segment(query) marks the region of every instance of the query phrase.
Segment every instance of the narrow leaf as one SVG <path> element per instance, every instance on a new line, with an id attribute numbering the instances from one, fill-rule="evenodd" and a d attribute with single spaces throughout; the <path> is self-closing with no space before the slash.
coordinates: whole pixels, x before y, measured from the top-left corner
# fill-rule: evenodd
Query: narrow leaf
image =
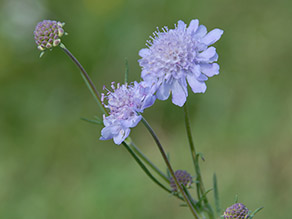
<path id="1" fill-rule="evenodd" d="M 217 215 L 220 215 L 221 211 L 219 199 L 218 187 L 217 182 L 217 178 L 215 173 L 214 172 L 213 178 L 213 182 L 214 194 L 215 204 Z"/>
<path id="2" fill-rule="evenodd" d="M 193 207 L 198 211 L 199 211 L 199 205 L 196 205 L 199 203 L 193 199 L 188 190 L 185 186 L 184 184 L 181 184 L 182 187 L 189 200 L 190 200 Z"/>
<path id="3" fill-rule="evenodd" d="M 125 84 L 128 83 L 128 77 L 129 67 L 127 57 L 125 60 Z"/>
<path id="4" fill-rule="evenodd" d="M 203 160 L 201 161 L 205 161 L 205 159 L 202 153 L 200 151 L 199 153 L 197 153 L 196 157 L 197 155 L 197 159 L 199 157 Z"/>
<path id="5" fill-rule="evenodd" d="M 255 216 L 254 215 L 264 208 L 265 207 L 262 207 L 258 208 L 254 211 L 251 213 L 250 218 L 251 219 Z"/>
<path id="6" fill-rule="evenodd" d="M 207 194 L 214 189 L 212 188 L 210 189 L 209 189 L 203 194 L 202 195 L 200 199 L 198 200 L 198 204 L 199 204 L 205 199 Z"/>
<path id="7" fill-rule="evenodd" d="M 94 120 L 93 120 L 85 118 L 81 118 L 81 120 L 94 124 L 102 125 L 104 123 L 100 120 L 96 120 L 98 119 Z"/>
<path id="8" fill-rule="evenodd" d="M 234 203 L 238 203 L 238 195 L 236 193 Z"/>
<path id="9" fill-rule="evenodd" d="M 142 169 L 150 179 L 163 189 L 169 193 L 172 193 L 172 191 L 166 187 L 156 179 L 148 169 L 139 158 L 124 140 L 122 143 L 137 163 Z"/>

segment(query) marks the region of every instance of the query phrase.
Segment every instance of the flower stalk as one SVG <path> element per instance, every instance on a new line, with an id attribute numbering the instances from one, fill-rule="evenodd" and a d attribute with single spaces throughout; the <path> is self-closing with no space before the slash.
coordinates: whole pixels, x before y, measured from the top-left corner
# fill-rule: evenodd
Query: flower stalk
<path id="1" fill-rule="evenodd" d="M 183 109 L 184 107 L 184 114 L 186 130 L 190 149 L 194 167 L 195 168 L 196 176 L 196 181 L 197 181 L 196 185 L 198 200 L 203 199 L 204 203 L 208 209 L 209 210 L 208 213 L 212 219 L 213 217 L 214 219 L 214 213 L 208 201 L 208 199 L 206 195 L 205 196 L 206 193 L 202 178 L 199 164 L 198 159 L 199 156 L 198 155 L 195 148 L 191 130 L 190 121 L 187 105 L 187 103 L 185 103 Z"/>
<path id="2" fill-rule="evenodd" d="M 129 136 L 125 141 L 130 142 L 129 145 L 131 148 L 135 153 L 137 155 L 154 171 L 168 184 L 170 184 L 170 181 L 166 175 L 154 164 L 153 163 L 148 157 L 144 154 L 143 153 L 135 144 L 130 138 Z"/>
<path id="3" fill-rule="evenodd" d="M 80 70 L 85 81 L 88 86 L 89 84 L 89 87 L 95 99 L 97 100 L 98 104 L 99 107 L 104 114 L 108 114 L 108 113 L 104 107 L 101 101 L 100 95 L 96 88 L 91 79 L 84 68 L 83 67 L 80 63 L 71 52 L 67 49 L 63 43 L 62 44 L 61 42 L 60 47 L 69 57 L 76 65 Z"/>
<path id="4" fill-rule="evenodd" d="M 171 190 L 167 188 L 156 179 L 150 172 L 137 156 L 127 143 L 124 140 L 122 143 L 130 154 L 131 154 L 134 159 L 143 170 L 150 179 L 163 189 L 169 193 L 173 193 L 172 192 Z"/>
<path id="5" fill-rule="evenodd" d="M 189 199 L 174 173 L 173 168 L 172 168 L 167 156 L 157 136 L 154 131 L 144 117 L 142 117 L 142 122 L 150 133 L 159 149 L 160 152 L 167 166 L 170 173 L 174 180 L 177 187 L 183 196 L 184 199 L 187 204 L 193 215 L 196 219 L 199 219 L 199 215 L 198 214 L 194 208 L 192 204 L 190 199 Z"/>

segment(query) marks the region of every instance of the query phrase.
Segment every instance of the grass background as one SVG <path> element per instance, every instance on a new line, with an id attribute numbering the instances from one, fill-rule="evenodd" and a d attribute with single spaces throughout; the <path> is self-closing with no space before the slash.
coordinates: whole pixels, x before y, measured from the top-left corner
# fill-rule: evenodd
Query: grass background
<path id="1" fill-rule="evenodd" d="M 87 69 L 100 91 L 103 85 L 109 86 L 111 81 L 122 82 L 126 57 L 130 67 L 130 80 L 139 80 L 140 74 L 138 51 L 145 46 L 145 42 L 155 29 L 166 25 L 171 28 L 180 19 L 187 23 L 196 18 L 210 30 L 217 27 L 226 31 L 216 46 L 219 55 L 220 75 L 210 79 L 207 83 L 208 88 L 205 94 L 190 94 L 188 101 L 197 150 L 205 155 L 206 161 L 201 166 L 206 187 L 211 188 L 213 172 L 217 173 L 221 203 L 223 209 L 233 203 L 235 195 L 252 210 L 261 206 L 266 207 L 255 218 L 289 218 L 291 214 L 292 176 L 292 79 L 291 68 L 292 2 L 287 0 L 271 1 L 208 0 L 204 1 L 186 0 L 179 1 L 169 0 L 74 0 L 70 1 L 48 0 L 1 0 L 0 5 L 0 218 L 11 219 L 69 218 L 74 219 L 143 218 L 192 218 L 189 210 L 179 207 L 179 202 L 161 190 L 147 178 L 123 147 L 116 146 L 110 141 L 98 141 L 101 128 L 82 121 L 81 117 L 91 118 L 100 113 L 82 80 L 77 69 L 59 48 L 47 53 L 40 60 L 32 34 L 36 23 L 44 19 L 54 19 L 66 22 L 65 29 L 70 35 L 63 37 L 63 42 Z M 174 169 L 185 169 L 193 173 L 183 121 L 183 110 L 168 101 L 159 101 L 144 114 L 158 134 L 165 148 L 170 154 Z M 146 154 L 161 168 L 166 168 L 150 136 L 146 134 L 143 125 L 139 124 L 131 133 L 132 137 Z"/>

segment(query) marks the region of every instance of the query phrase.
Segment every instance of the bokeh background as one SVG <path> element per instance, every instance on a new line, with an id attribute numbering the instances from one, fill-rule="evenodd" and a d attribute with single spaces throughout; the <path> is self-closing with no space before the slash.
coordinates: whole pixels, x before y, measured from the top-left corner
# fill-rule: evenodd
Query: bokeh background
<path id="1" fill-rule="evenodd" d="M 236 195 L 252 210 L 262 206 L 266 207 L 255 218 L 291 218 L 292 172 L 292 39 L 292 3 L 288 0 L 268 1 L 204 0 L 106 0 L 1 0 L 0 5 L 0 218 L 11 219 L 47 219 L 51 218 L 92 219 L 125 218 L 129 219 L 168 218 L 193 218 L 187 209 L 179 206 L 179 201 L 167 194 L 150 181 L 122 146 L 116 146 L 110 141 L 99 141 L 101 127 L 84 122 L 81 117 L 92 118 L 101 114 L 81 78 L 78 70 L 59 48 L 47 53 L 40 59 L 32 35 L 35 25 L 43 19 L 54 19 L 66 22 L 65 29 L 70 35 L 63 37 L 63 42 L 87 69 L 100 91 L 103 85 L 109 86 L 111 81 L 123 82 L 126 58 L 128 59 L 130 80 L 139 80 L 140 73 L 138 52 L 155 29 L 166 25 L 172 28 L 180 18 L 187 23 L 196 18 L 210 30 L 217 27 L 225 31 L 220 41 L 216 43 L 221 68 L 220 75 L 212 78 L 207 83 L 208 88 L 205 94 L 189 94 L 188 101 L 197 150 L 203 153 L 206 160 L 201 165 L 206 188 L 211 188 L 213 172 L 217 173 L 221 205 L 223 209 L 232 204 Z M 170 156 L 174 169 L 186 169 L 194 175 L 183 122 L 183 110 L 167 101 L 159 101 L 144 114 L 156 131 Z M 140 123 L 130 134 L 144 153 L 164 170 L 165 166 L 153 141 Z"/>

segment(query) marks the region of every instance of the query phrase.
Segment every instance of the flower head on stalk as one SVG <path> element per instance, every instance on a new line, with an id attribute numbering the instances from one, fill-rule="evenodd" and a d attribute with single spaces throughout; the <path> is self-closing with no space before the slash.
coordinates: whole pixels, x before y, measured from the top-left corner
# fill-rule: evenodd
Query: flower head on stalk
<path id="1" fill-rule="evenodd" d="M 148 48 L 140 49 L 139 54 L 142 58 L 138 61 L 142 69 L 141 77 L 146 81 L 157 86 L 156 97 L 161 100 L 166 100 L 172 92 L 172 102 L 179 106 L 183 106 L 188 95 L 187 86 L 187 81 L 194 93 L 204 93 L 206 89 L 205 81 L 210 77 L 219 74 L 219 66 L 216 62 L 218 58 L 215 47 L 208 47 L 219 40 L 224 31 L 219 29 L 215 29 L 207 33 L 207 28 L 203 25 L 199 25 L 199 20 L 192 20 L 188 27 L 183 21 L 179 21 L 175 28 L 170 30 L 166 27 L 162 28 L 162 33 L 158 30 L 153 33 L 152 41 L 147 41 Z"/>
<path id="2" fill-rule="evenodd" d="M 36 27 L 34 31 L 34 38 L 37 45 L 37 47 L 40 51 L 44 51 L 47 49 L 58 46 L 61 42 L 61 37 L 62 37 L 64 33 L 63 26 L 66 24 L 56 21 L 48 20 L 44 20 L 40 22 L 39 22 Z"/>
<path id="3" fill-rule="evenodd" d="M 227 208 L 224 213 L 224 219 L 246 219 L 250 217 L 249 212 L 249 211 L 244 204 L 240 203 L 237 203 Z"/>
<path id="4" fill-rule="evenodd" d="M 156 99 L 153 93 L 153 88 L 146 85 L 145 82 L 135 82 L 129 85 L 127 84 L 120 85 L 119 83 L 115 86 L 114 81 L 111 86 L 112 90 L 111 92 L 109 89 L 106 95 L 102 94 L 102 102 L 109 111 L 109 115 L 107 116 L 104 115 L 103 122 L 105 126 L 102 130 L 100 140 L 104 140 L 113 139 L 115 144 L 121 144 L 128 136 L 130 132 L 130 128 L 132 128 L 136 126 L 143 117 L 138 113 L 142 113 L 144 109 L 149 107 L 153 105 Z M 107 103 L 103 102 L 107 99 Z"/>
<path id="5" fill-rule="evenodd" d="M 175 170 L 175 175 L 179 183 L 184 185 L 184 186 L 188 188 L 189 187 L 190 187 L 193 182 L 192 177 L 187 171 L 183 170 L 177 170 L 176 172 Z M 174 180 L 172 176 L 170 179 L 170 185 L 172 189 L 173 192 L 177 192 L 178 190 Z"/>

